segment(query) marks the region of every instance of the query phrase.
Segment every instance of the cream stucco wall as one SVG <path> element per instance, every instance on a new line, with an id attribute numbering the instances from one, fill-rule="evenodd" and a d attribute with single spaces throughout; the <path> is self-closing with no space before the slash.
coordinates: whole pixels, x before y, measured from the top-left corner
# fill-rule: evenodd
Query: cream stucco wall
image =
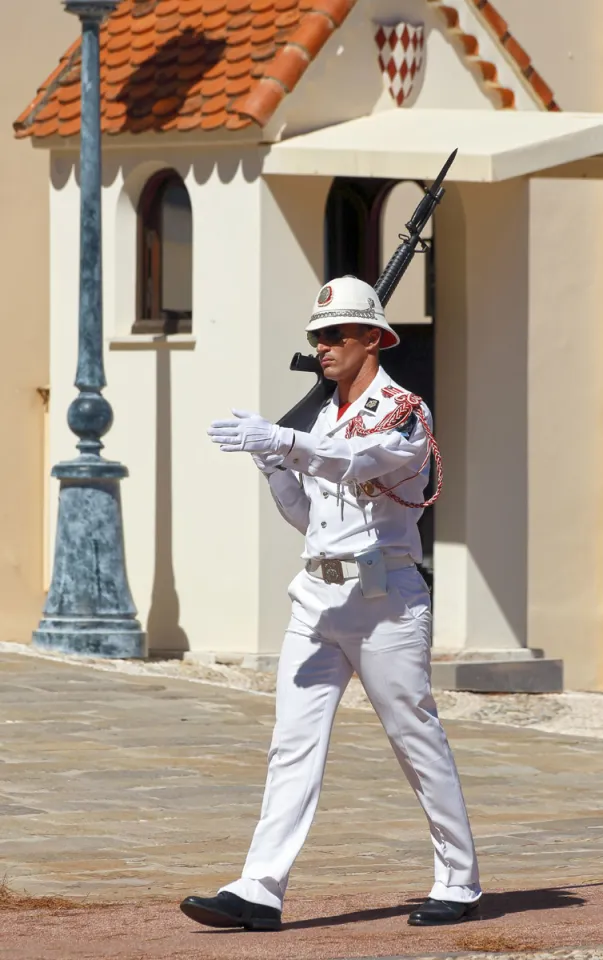
<path id="1" fill-rule="evenodd" d="M 603 111 L 603 6 L 599 0 L 572 0 L 568 2 L 549 0 L 496 0 L 496 5 L 503 17 L 507 19 L 512 33 L 529 54 L 535 66 L 552 89 L 561 108 L 567 111 Z"/>
<path id="2" fill-rule="evenodd" d="M 600 312 L 603 301 L 603 272 L 600 265 L 603 246 L 603 181 L 544 178 L 532 181 L 530 188 L 530 219 L 529 450 L 529 559 L 528 572 L 530 592 L 529 633 L 532 644 L 565 661 L 566 685 L 574 689 L 603 689 L 603 385 L 601 370 L 603 354 L 603 325 Z"/>
<path id="3" fill-rule="evenodd" d="M 311 353 L 304 330 L 317 292 L 324 280 L 324 212 L 331 179 L 319 177 L 268 177 L 262 188 L 262 248 L 264 252 L 261 267 L 261 330 L 260 409 L 265 416 L 277 420 L 299 400 L 316 379 L 311 375 L 288 372 L 287 367 L 294 352 Z M 266 483 L 262 483 L 260 502 L 260 628 L 257 647 L 261 653 L 278 652 L 290 611 L 286 587 L 301 566 L 302 536 L 285 522 L 275 508 Z"/>
<path id="4" fill-rule="evenodd" d="M 277 419 L 302 395 L 309 381 L 286 370 L 293 351 L 307 349 L 303 329 L 308 309 L 323 278 L 323 214 L 330 183 L 327 178 L 261 177 L 261 152 L 107 151 L 103 190 L 107 391 L 117 416 L 105 452 L 130 467 L 123 489 L 127 562 L 132 590 L 155 653 L 182 650 L 277 653 L 288 614 L 286 585 L 299 567 L 301 537 L 285 525 L 271 502 L 267 486 L 248 458 L 221 455 L 204 435 L 208 422 L 237 405 Z M 518 655 L 528 645 L 565 660 L 567 686 L 594 690 L 603 684 L 599 587 L 603 557 L 600 536 L 601 486 L 598 444 L 603 406 L 599 382 L 601 282 L 597 274 L 603 216 L 603 188 L 598 181 L 548 179 L 490 184 L 451 184 L 437 215 L 437 346 L 436 423 L 445 463 L 446 491 L 436 510 L 435 651 L 461 650 Z M 194 217 L 193 335 L 160 344 L 129 335 L 135 307 L 136 202 L 146 179 L 162 166 L 176 166 L 189 188 Z M 73 156 L 56 154 L 52 165 L 52 462 L 72 456 L 75 443 L 65 424 L 76 358 L 79 193 Z M 579 243 L 561 244 L 559 239 L 569 222 Z"/>
<path id="5" fill-rule="evenodd" d="M 442 499 L 436 508 L 435 595 L 435 651 L 519 651 L 524 645 L 564 661 L 566 686 L 571 689 L 603 689 L 603 539 L 603 480 L 599 437 L 603 432 L 603 384 L 600 376 L 603 330 L 600 320 L 603 278 L 598 266 L 603 242 L 603 184 L 599 181 L 545 178 L 492 185 L 452 185 L 437 215 L 438 296 L 436 422 L 445 465 L 446 484 Z M 569 224 L 574 242 L 563 242 Z"/>
<path id="6" fill-rule="evenodd" d="M 44 462 L 44 407 L 37 389 L 48 386 L 49 277 L 48 260 L 49 252 L 48 151 L 35 151 L 29 143 L 15 140 L 12 123 L 29 101 L 43 77 L 53 69 L 59 53 L 75 38 L 78 29 L 76 19 L 66 15 L 60 3 L 37 0 L 32 3 L 5 4 L 0 49 L 3 82 L 0 98 L 0 286 L 2 290 L 2 358 L 0 366 L 0 437 L 4 465 L 0 478 L 0 640 L 28 641 L 39 619 L 43 603 L 44 485 L 46 466 Z"/>
<path id="7" fill-rule="evenodd" d="M 435 645 L 438 649 L 518 650 L 527 643 L 527 369 L 529 190 L 527 181 L 512 181 L 494 185 L 469 184 L 452 186 L 438 213 L 437 230 L 438 281 L 436 403 L 437 430 L 446 466 L 446 490 L 436 512 L 435 574 L 436 578 Z"/>
<path id="8" fill-rule="evenodd" d="M 144 152 L 115 150 L 106 152 L 104 165 L 103 228 L 107 396 L 114 408 L 115 424 L 106 438 L 105 456 L 125 462 L 131 475 L 122 485 L 127 565 L 133 596 L 149 635 L 151 652 L 221 651 L 240 653 L 278 651 L 286 618 L 286 584 L 300 564 L 301 538 L 284 524 L 270 500 L 266 484 L 248 457 L 224 456 L 205 436 L 210 420 L 227 415 L 233 405 L 279 417 L 304 393 L 304 378 L 287 372 L 293 351 L 306 349 L 305 316 L 322 281 L 322 218 L 329 181 L 291 179 L 268 184 L 259 178 L 261 152 L 159 150 Z M 192 203 L 194 240 L 193 334 L 158 345 L 150 338 L 128 335 L 135 315 L 136 204 L 145 181 L 164 166 L 174 166 L 185 180 Z M 51 461 L 73 456 L 74 441 L 65 424 L 65 412 L 72 397 L 76 355 L 79 192 L 73 155 L 56 153 L 53 160 L 52 366 L 53 399 Z M 56 516 L 57 487 L 53 485 L 53 523 Z"/>

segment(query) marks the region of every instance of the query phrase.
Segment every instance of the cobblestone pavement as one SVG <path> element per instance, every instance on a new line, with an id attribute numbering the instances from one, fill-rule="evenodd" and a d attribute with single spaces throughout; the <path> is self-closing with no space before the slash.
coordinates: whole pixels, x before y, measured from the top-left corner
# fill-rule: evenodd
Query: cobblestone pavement
<path id="1" fill-rule="evenodd" d="M 408 928 L 405 916 L 429 889 L 432 853 L 424 819 L 393 758 L 378 721 L 367 711 L 346 708 L 338 716 L 319 814 L 292 876 L 281 934 L 251 934 L 208 930 L 190 923 L 177 909 L 178 900 L 189 892 L 211 892 L 238 873 L 258 814 L 273 716 L 273 698 L 164 676 L 125 674 L 14 653 L 0 655 L 0 850 L 7 887 L 0 894 L 0 957 L 12 960 L 188 960 L 193 957 L 205 960 L 316 960 L 336 958 L 459 956 L 556 957 L 577 960 L 603 960 L 603 874 L 603 744 L 597 741 L 487 724 L 447 722 L 476 835 L 484 888 L 483 920 L 441 930 Z"/>
<path id="2" fill-rule="evenodd" d="M 481 694 L 459 691 L 436 691 L 440 715 L 444 719 L 515 726 L 552 733 L 570 734 L 590 738 L 603 739 L 603 693 L 567 691 L 559 694 Z M 121 673 L 129 675 L 171 677 L 261 693 L 274 694 L 276 675 L 245 668 L 237 662 L 207 664 L 194 660 L 162 660 L 140 661 L 104 660 L 90 658 L 88 662 L 104 672 Z M 373 711 L 361 685 L 355 676 L 344 694 L 341 705 Z M 40 652 L 28 645 L 0 642 L 0 654 L 17 651 L 24 655 L 56 659 L 56 655 Z M 80 663 L 79 657 L 60 656 L 62 662 Z"/>

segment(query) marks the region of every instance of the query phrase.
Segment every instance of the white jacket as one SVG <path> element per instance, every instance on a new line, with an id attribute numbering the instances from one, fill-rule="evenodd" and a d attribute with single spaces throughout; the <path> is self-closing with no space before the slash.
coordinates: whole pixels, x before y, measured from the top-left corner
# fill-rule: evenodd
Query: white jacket
<path id="1" fill-rule="evenodd" d="M 282 515 L 306 537 L 303 558 L 350 558 L 372 547 L 379 546 L 387 556 L 410 554 L 417 563 L 423 558 L 417 524 L 423 510 L 404 507 L 374 489 L 368 494 L 358 486 L 377 478 L 406 502 L 421 503 L 429 475 L 429 462 L 424 466 L 428 451 L 428 441 L 422 424 L 415 418 L 413 428 L 393 429 L 363 437 L 345 438 L 347 424 L 360 413 L 366 427 L 375 427 L 396 405 L 393 398 L 383 396 L 382 387 L 392 386 L 403 390 L 380 368 L 378 374 L 363 395 L 337 420 L 339 403 L 337 390 L 330 402 L 321 411 L 310 434 L 296 430 L 294 447 L 283 461 L 284 470 L 276 470 L 268 476 L 272 495 Z M 431 429 L 431 415 L 423 404 L 423 412 Z"/>

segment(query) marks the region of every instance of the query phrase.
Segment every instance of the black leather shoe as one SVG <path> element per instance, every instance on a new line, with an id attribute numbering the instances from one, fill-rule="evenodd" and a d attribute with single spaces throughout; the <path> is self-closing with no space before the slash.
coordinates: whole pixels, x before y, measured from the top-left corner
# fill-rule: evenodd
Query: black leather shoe
<path id="1" fill-rule="evenodd" d="M 480 901 L 465 903 L 439 900 L 428 898 L 421 906 L 409 915 L 408 924 L 416 926 L 429 926 L 455 923 L 475 917 Z"/>
<path id="2" fill-rule="evenodd" d="M 279 930 L 281 926 L 281 912 L 275 908 L 257 904 L 247 901 L 228 891 L 224 891 L 211 898 L 206 898 L 195 896 L 188 896 L 180 905 L 180 909 L 191 919 L 199 923 L 213 927 L 242 927 L 247 930 L 260 931 L 268 931 Z"/>

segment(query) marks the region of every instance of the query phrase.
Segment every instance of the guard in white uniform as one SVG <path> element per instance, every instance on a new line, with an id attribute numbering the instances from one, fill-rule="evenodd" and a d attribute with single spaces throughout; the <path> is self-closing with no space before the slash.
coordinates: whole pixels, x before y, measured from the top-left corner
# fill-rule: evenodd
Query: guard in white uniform
<path id="1" fill-rule="evenodd" d="M 326 377 L 338 381 L 333 399 L 322 409 L 310 434 L 279 427 L 255 415 L 234 411 L 234 419 L 213 423 L 209 435 L 226 452 L 248 451 L 267 478 L 276 504 L 284 518 L 305 535 L 304 567 L 289 586 L 292 613 L 281 652 L 277 679 L 276 718 L 261 816 L 240 878 L 209 898 L 190 896 L 180 906 L 189 918 L 211 926 L 242 926 L 249 929 L 278 929 L 290 870 L 307 836 L 317 807 L 335 711 L 355 670 L 385 730 L 397 758 L 427 817 L 435 854 L 435 883 L 426 902 L 408 917 L 412 925 L 454 923 L 473 914 L 481 895 L 475 849 L 455 763 L 438 716 L 430 685 L 431 612 L 429 591 L 416 566 L 423 559 L 417 524 L 424 505 L 423 492 L 429 478 L 431 415 L 421 402 L 393 382 L 379 365 L 378 352 L 400 342 L 389 326 L 374 289 L 353 277 L 333 280 L 320 291 L 307 331 L 311 343 L 316 347 Z"/>

